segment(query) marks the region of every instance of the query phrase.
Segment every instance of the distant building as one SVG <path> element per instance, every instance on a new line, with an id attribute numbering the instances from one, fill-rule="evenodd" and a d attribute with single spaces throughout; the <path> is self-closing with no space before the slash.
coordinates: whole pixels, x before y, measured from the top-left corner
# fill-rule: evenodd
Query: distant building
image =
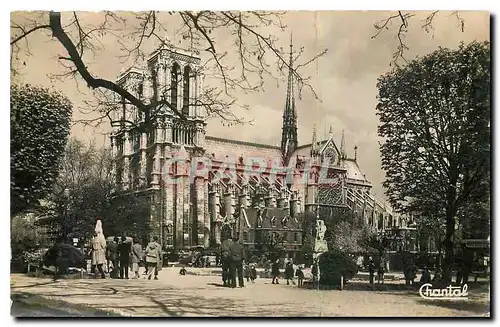
<path id="1" fill-rule="evenodd" d="M 358 165 L 356 147 L 353 159 L 348 157 L 343 133 L 339 148 L 334 140 L 332 126 L 327 140 L 318 140 L 315 128 L 310 143 L 299 146 L 297 131 L 297 113 L 295 101 L 293 75 L 290 70 L 283 117 L 281 146 L 254 143 L 244 140 L 232 140 L 206 135 L 206 112 L 197 102 L 203 89 L 203 78 L 198 53 L 169 46 L 165 46 L 154 52 L 147 61 L 146 67 L 128 69 L 118 76 L 118 83 L 146 102 L 164 98 L 188 118 L 183 121 L 167 107 L 161 108 L 156 128 L 148 133 L 138 131 L 131 122 L 139 123 L 145 116 L 123 101 L 123 108 L 115 116 L 116 124 L 111 140 L 115 163 L 117 194 L 147 196 L 151 202 L 149 221 L 154 234 L 159 236 L 164 247 L 179 249 L 196 246 L 210 247 L 221 243 L 223 234 L 228 233 L 235 237 L 241 237 L 250 248 L 262 248 L 276 242 L 292 255 L 302 246 L 303 212 L 309 212 L 328 220 L 334 210 L 349 210 L 355 219 L 362 219 L 375 230 L 406 225 L 404 218 L 394 214 L 388 206 L 370 193 L 372 186 Z M 294 64 L 290 55 L 290 68 Z"/>

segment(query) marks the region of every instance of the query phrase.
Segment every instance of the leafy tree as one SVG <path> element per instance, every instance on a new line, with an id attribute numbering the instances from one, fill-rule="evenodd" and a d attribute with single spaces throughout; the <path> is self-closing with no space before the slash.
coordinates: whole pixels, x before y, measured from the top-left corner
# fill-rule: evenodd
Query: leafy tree
<path id="1" fill-rule="evenodd" d="M 325 237 L 328 243 L 329 249 L 334 249 L 349 253 L 358 253 L 367 251 L 369 248 L 368 243 L 372 233 L 366 225 L 361 220 L 357 219 L 353 221 L 353 216 L 351 211 L 343 211 L 338 213 L 337 218 L 334 224 L 327 226 L 327 231 Z"/>
<path id="2" fill-rule="evenodd" d="M 11 229 L 11 249 L 13 254 L 22 251 L 26 251 L 36 249 L 49 244 L 48 236 L 44 229 L 33 228 L 34 217 L 36 216 L 36 213 L 29 213 L 25 214 L 19 214 L 12 218 Z"/>
<path id="3" fill-rule="evenodd" d="M 63 95 L 54 91 L 30 85 L 11 85 L 11 112 L 10 116 L 11 130 L 11 217 L 23 210 L 30 207 L 35 207 L 39 204 L 39 200 L 46 196 L 51 190 L 59 169 L 59 165 L 63 155 L 69 132 L 69 122 L 72 112 L 72 103 Z"/>
<path id="4" fill-rule="evenodd" d="M 345 282 L 353 278 L 358 272 L 358 267 L 354 258 L 346 252 L 337 250 L 330 250 L 330 251 L 323 253 L 319 258 L 320 281 L 318 282 L 322 285 L 335 286 L 340 285 L 341 280 L 341 276 L 343 276 Z"/>
<path id="5" fill-rule="evenodd" d="M 68 71 L 58 78 L 80 76 L 91 90 L 95 90 L 96 100 L 90 108 L 99 114 L 98 122 L 109 118 L 113 124 L 111 113 L 124 101 L 134 106 L 147 118 L 135 127 L 139 129 L 151 130 L 156 117 L 166 107 L 182 120 L 186 117 L 163 96 L 151 99 L 138 96 L 118 83 L 96 75 L 87 59 L 89 55 L 96 55 L 104 50 L 101 44 L 104 37 L 120 46 L 114 48 L 117 59 L 134 63 L 143 59 L 156 47 L 174 45 L 167 35 L 188 43 L 190 47 L 201 50 L 202 64 L 208 78 L 196 104 L 203 107 L 208 114 L 235 123 L 244 122 L 232 111 L 236 105 L 248 108 L 241 101 L 241 93 L 262 92 L 265 79 L 281 80 L 291 70 L 297 82 L 299 91 L 306 88 L 316 96 L 307 76 L 302 76 L 300 69 L 312 63 L 325 54 L 324 50 L 299 64 L 298 59 L 303 50 L 294 55 L 295 64 L 291 67 L 287 51 L 279 47 L 278 38 L 268 33 L 269 29 L 285 32 L 286 27 L 280 21 L 284 13 L 255 11 L 200 11 L 160 12 L 156 11 L 138 12 L 102 12 L 87 20 L 85 12 L 50 12 L 14 13 L 11 18 L 11 69 L 14 73 L 20 52 L 29 56 L 29 38 L 43 36 L 60 44 L 67 52 L 57 58 L 62 67 Z M 92 24 L 100 17 L 102 22 Z M 267 32 L 261 31 L 259 27 L 264 27 Z M 222 48 L 221 44 L 230 46 Z"/>
<path id="6" fill-rule="evenodd" d="M 139 195 L 130 194 L 114 197 L 110 200 L 106 214 L 103 215 L 103 228 L 107 234 L 106 236 L 118 236 L 122 235 L 135 236 L 144 244 L 150 241 L 149 234 L 151 233 L 149 222 L 150 205 L 149 198 Z"/>
<path id="7" fill-rule="evenodd" d="M 97 218 L 101 218 L 106 236 L 129 235 L 135 234 L 140 237 L 144 237 L 147 232 L 146 222 L 149 215 L 148 199 L 134 195 L 117 197 L 114 196 L 114 183 L 112 158 L 109 150 L 97 148 L 94 143 L 86 144 L 76 139 L 69 140 L 60 172 L 50 199 L 56 204 L 58 214 L 53 222 L 54 228 L 68 238 L 74 237 L 88 239 L 92 236 Z"/>
<path id="8" fill-rule="evenodd" d="M 463 238 L 474 239 L 486 239 L 490 234 L 491 206 L 491 180 L 489 172 L 484 177 L 476 189 L 471 195 L 471 199 L 459 211 L 458 218 Z"/>
<path id="9" fill-rule="evenodd" d="M 490 164 L 490 44 L 474 42 L 468 45 L 461 44 L 456 50 L 442 48 L 393 71 L 379 78 L 378 85 L 379 92 L 377 110 L 377 115 L 381 118 L 377 133 L 385 140 L 381 146 L 382 166 L 386 173 L 384 185 L 388 197 L 392 205 L 398 210 L 443 219 L 446 226 L 444 246 L 445 250 L 445 261 L 444 272 L 449 279 L 449 270 L 453 261 L 453 239 L 457 214 L 468 203 L 474 200 L 472 196 L 489 176 Z"/>

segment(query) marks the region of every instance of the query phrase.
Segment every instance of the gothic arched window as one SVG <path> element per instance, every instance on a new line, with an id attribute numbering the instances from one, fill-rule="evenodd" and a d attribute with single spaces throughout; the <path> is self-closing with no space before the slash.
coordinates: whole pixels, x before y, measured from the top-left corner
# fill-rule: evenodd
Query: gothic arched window
<path id="1" fill-rule="evenodd" d="M 177 108 L 178 85 L 178 81 L 180 69 L 179 65 L 176 63 L 172 66 L 171 75 L 171 84 L 170 88 L 171 96 L 171 105 L 175 108 Z"/>
<path id="2" fill-rule="evenodd" d="M 189 115 L 189 108 L 190 88 L 189 90 L 190 84 L 190 80 L 191 70 L 190 66 L 186 66 L 184 69 L 183 80 L 183 103 L 182 112 L 185 116 Z"/>

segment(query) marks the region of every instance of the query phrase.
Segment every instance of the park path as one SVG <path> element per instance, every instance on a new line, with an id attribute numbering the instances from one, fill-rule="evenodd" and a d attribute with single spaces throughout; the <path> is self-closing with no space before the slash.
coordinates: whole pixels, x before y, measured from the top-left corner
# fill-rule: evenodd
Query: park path
<path id="1" fill-rule="evenodd" d="M 424 316 L 428 317 L 449 316 L 484 316 L 486 310 L 485 305 L 460 307 L 453 304 L 430 302 L 419 298 L 417 294 L 409 294 L 405 291 L 377 292 L 366 290 L 322 291 L 303 289 L 283 284 L 273 286 L 268 279 L 257 279 L 255 284 L 248 284 L 243 288 L 232 289 L 220 287 L 220 276 L 197 276 L 193 275 L 179 276 L 177 268 L 168 268 L 160 272 L 160 280 L 76 279 L 68 279 L 54 282 L 46 278 L 35 278 L 19 274 L 11 274 L 11 294 L 19 296 L 36 296 L 43 299 L 62 301 L 71 305 L 78 305 L 102 310 L 125 316 L 255 316 L 387 316 L 391 317 L 404 316 Z"/>

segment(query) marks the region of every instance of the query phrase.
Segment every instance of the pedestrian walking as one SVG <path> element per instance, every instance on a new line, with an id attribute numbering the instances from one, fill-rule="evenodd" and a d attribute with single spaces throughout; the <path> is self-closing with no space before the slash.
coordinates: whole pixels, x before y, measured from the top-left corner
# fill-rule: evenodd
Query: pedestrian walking
<path id="1" fill-rule="evenodd" d="M 244 246 L 241 239 L 237 242 L 233 242 L 233 243 L 230 249 L 230 265 L 231 283 L 231 287 L 234 288 L 236 287 L 236 273 L 238 276 L 238 287 L 244 287 L 243 266 L 243 262 L 246 258 L 245 257 L 245 251 Z"/>
<path id="2" fill-rule="evenodd" d="M 286 263 L 285 270 L 285 278 L 287 282 L 287 285 L 290 285 L 290 280 L 294 286 L 295 285 L 293 265 L 291 261 L 289 261 Z"/>
<path id="3" fill-rule="evenodd" d="M 142 247 L 137 238 L 138 237 L 134 237 L 133 240 L 131 262 L 132 260 L 132 270 L 134 274 L 133 279 L 137 279 L 140 277 L 139 272 L 139 264 L 144 256 L 143 252 Z"/>
<path id="4" fill-rule="evenodd" d="M 374 279 L 375 269 L 375 265 L 371 256 L 369 259 L 368 265 L 369 277 L 369 281 L 370 285 L 374 286 Z"/>
<path id="5" fill-rule="evenodd" d="M 409 278 L 410 284 L 413 285 L 415 284 L 415 281 L 418 270 L 418 267 L 414 264 L 413 263 L 410 267 Z"/>
<path id="6" fill-rule="evenodd" d="M 244 262 L 243 265 L 243 272 L 245 279 L 246 277 L 247 283 L 250 282 L 250 266 L 249 264 Z"/>
<path id="7" fill-rule="evenodd" d="M 108 268 L 109 272 L 111 278 L 115 278 L 117 277 L 119 273 L 118 264 L 118 248 L 119 238 L 115 236 L 110 244 L 107 245 L 107 251 Z M 112 269 L 109 268 L 112 265 Z"/>
<path id="8" fill-rule="evenodd" d="M 304 274 L 301 268 L 301 266 L 298 266 L 298 267 L 295 274 L 297 278 L 298 282 L 298 287 L 301 288 L 303 287 Z"/>
<path id="9" fill-rule="evenodd" d="M 67 263 L 63 255 L 62 247 L 64 243 L 64 239 L 62 236 L 58 236 L 55 243 L 53 247 L 47 251 L 44 259 L 51 263 L 55 263 L 55 269 L 54 273 L 53 280 L 54 281 L 58 280 L 61 276 L 67 274 Z"/>
<path id="10" fill-rule="evenodd" d="M 103 270 L 103 265 L 106 261 L 106 241 L 103 235 L 96 232 L 92 241 L 92 265 L 97 268 L 100 274 L 103 279 L 105 278 L 105 274 Z M 97 278 L 97 271 L 95 275 Z"/>
<path id="11" fill-rule="evenodd" d="M 253 263 L 250 268 L 250 278 L 252 283 L 255 283 L 255 279 L 257 278 L 257 274 L 255 265 Z"/>
<path id="12" fill-rule="evenodd" d="M 273 263 L 271 267 L 272 283 L 273 284 L 279 284 L 278 278 L 280 273 L 279 266 L 279 259 L 276 259 Z"/>
<path id="13" fill-rule="evenodd" d="M 384 281 L 385 265 L 385 261 L 382 259 L 381 259 L 377 272 L 377 281 L 380 285 L 381 282 L 383 285 Z"/>
<path id="14" fill-rule="evenodd" d="M 231 237 L 228 237 L 222 242 L 221 247 L 221 256 L 222 272 L 222 276 L 223 286 L 229 286 L 231 281 L 230 264 L 231 260 L 230 258 L 231 252 L 231 248 L 233 244 L 233 241 Z"/>
<path id="15" fill-rule="evenodd" d="M 148 244 L 146 248 L 145 255 L 145 260 L 148 273 L 147 277 L 149 281 L 154 274 L 154 279 L 158 281 L 157 272 L 158 266 L 161 261 L 161 247 L 158 242 L 158 237 L 154 235 L 153 241 Z"/>
<path id="16" fill-rule="evenodd" d="M 315 288 L 319 287 L 319 273 L 318 260 L 316 259 L 313 263 L 312 267 L 311 272 L 313 279 L 313 287 Z"/>
<path id="17" fill-rule="evenodd" d="M 432 282 L 431 281 L 431 275 L 426 265 L 422 270 L 422 274 L 420 280 L 420 284 L 424 284 Z"/>
<path id="18" fill-rule="evenodd" d="M 130 262 L 131 250 L 131 243 L 127 242 L 126 236 L 122 236 L 121 241 L 121 242 L 118 246 L 118 255 L 120 266 L 120 279 L 129 279 L 128 275 Z"/>

